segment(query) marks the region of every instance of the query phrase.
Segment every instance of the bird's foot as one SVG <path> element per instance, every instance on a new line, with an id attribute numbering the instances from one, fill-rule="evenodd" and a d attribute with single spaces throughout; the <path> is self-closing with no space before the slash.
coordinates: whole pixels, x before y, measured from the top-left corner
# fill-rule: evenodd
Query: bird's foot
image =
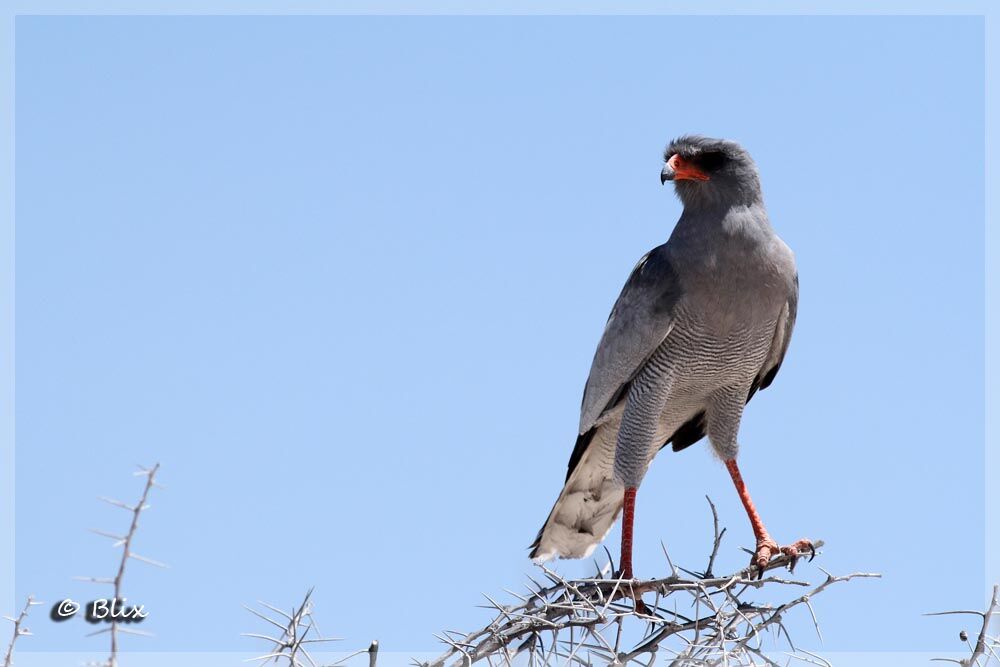
<path id="1" fill-rule="evenodd" d="M 634 606 L 634 612 L 637 614 L 649 616 L 652 615 L 649 609 L 645 604 L 641 598 L 641 595 L 637 594 L 633 596 Z"/>
<path id="2" fill-rule="evenodd" d="M 810 554 L 810 562 L 816 555 L 815 547 L 809 539 L 801 539 L 788 546 L 780 546 L 772 539 L 766 535 L 757 541 L 756 548 L 751 565 L 756 566 L 758 579 L 762 578 L 765 568 L 772 558 L 782 554 L 788 557 L 788 565 L 789 571 L 793 571 L 798 559 L 806 553 Z"/>
<path id="3" fill-rule="evenodd" d="M 639 614 L 650 615 L 650 611 L 641 598 L 641 594 L 638 594 L 631 590 L 629 583 L 634 580 L 634 576 L 631 567 L 628 567 L 615 573 L 615 578 L 624 581 L 619 594 L 622 597 L 630 597 L 634 602 L 634 611 Z"/>

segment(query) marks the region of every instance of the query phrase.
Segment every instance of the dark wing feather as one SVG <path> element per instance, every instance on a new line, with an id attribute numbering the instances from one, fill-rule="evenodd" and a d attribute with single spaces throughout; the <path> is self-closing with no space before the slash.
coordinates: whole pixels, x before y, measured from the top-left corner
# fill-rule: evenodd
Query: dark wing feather
<path id="1" fill-rule="evenodd" d="M 672 448 L 675 452 L 680 451 L 694 444 L 700 440 L 706 435 L 704 419 L 706 413 L 702 411 L 686 422 L 662 445 L 661 449 L 672 443 Z"/>
<path id="2" fill-rule="evenodd" d="M 579 435 L 569 461 L 566 480 L 567 482 L 589 446 L 595 431 L 593 428 L 584 433 Z"/>
<path id="3" fill-rule="evenodd" d="M 770 386 L 780 368 L 788 348 L 796 320 L 799 291 L 798 277 L 796 273 L 793 279 L 788 298 L 777 323 L 774 339 L 768 356 L 763 366 L 752 384 L 748 395 L 747 402 L 751 399 L 758 389 L 764 389 Z"/>

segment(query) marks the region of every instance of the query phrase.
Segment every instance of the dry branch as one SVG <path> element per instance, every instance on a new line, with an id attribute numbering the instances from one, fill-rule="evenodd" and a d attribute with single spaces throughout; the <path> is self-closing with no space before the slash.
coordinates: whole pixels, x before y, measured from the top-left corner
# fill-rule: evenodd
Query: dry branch
<path id="1" fill-rule="evenodd" d="M 112 505 L 126 510 L 132 514 L 129 528 L 125 536 L 94 529 L 90 531 L 113 540 L 115 547 L 123 547 L 115 578 L 97 577 L 75 577 L 80 580 L 113 585 L 113 600 L 124 602 L 123 583 L 126 566 L 130 558 L 159 567 L 167 567 L 164 564 L 136 553 L 132 549 L 132 543 L 138 528 L 140 515 L 148 508 L 147 501 L 150 491 L 154 486 L 161 487 L 154 479 L 159 467 L 158 463 L 149 469 L 141 466 L 134 476 L 146 476 L 146 481 L 140 499 L 135 505 L 129 505 L 124 502 L 100 496 L 99 499 Z M 90 634 L 102 634 L 109 631 L 111 639 L 110 654 L 108 660 L 99 664 L 105 667 L 118 667 L 119 633 L 142 635 L 149 634 L 138 630 L 119 627 L 121 622 L 113 617 L 109 627 Z"/>
<path id="2" fill-rule="evenodd" d="M 975 644 L 971 644 L 964 629 L 960 634 L 960 639 L 968 645 L 971 652 L 971 657 L 958 660 L 946 658 L 935 658 L 933 661 L 954 663 L 966 667 L 986 667 L 994 661 L 1000 666 L 1000 636 L 989 635 L 990 625 L 993 618 L 1000 610 L 1000 585 L 994 585 L 990 604 L 985 612 L 968 610 L 961 610 L 931 613 L 926 616 L 961 615 L 974 615 L 982 618 L 982 623 Z"/>
<path id="3" fill-rule="evenodd" d="M 807 608 L 819 633 L 819 626 L 809 601 L 834 583 L 881 575 L 861 572 L 838 577 L 825 572 L 826 578 L 816 585 L 766 574 L 794 564 L 784 554 L 772 560 L 762 573 L 752 566 L 726 576 L 715 576 L 712 572 L 724 529 L 720 531 L 713 504 L 715 537 L 706 572 L 681 576 L 671 563 L 671 576 L 646 580 L 623 580 L 612 578 L 613 565 L 610 560 L 591 579 L 567 580 L 544 566 L 539 566 L 548 582 L 544 585 L 536 583 L 513 604 L 502 605 L 486 595 L 489 605 L 498 615 L 483 628 L 470 633 L 447 632 L 439 637 L 449 648 L 435 660 L 417 664 L 426 667 L 441 667 L 486 661 L 490 665 L 512 665 L 515 659 L 530 665 L 636 664 L 648 667 L 661 655 L 674 667 L 690 667 L 706 665 L 779 665 L 763 645 L 764 635 L 773 635 L 787 647 L 781 657 L 818 665 L 829 664 L 810 652 L 797 650 L 783 623 L 784 616 L 799 606 Z M 749 592 L 760 596 L 765 589 L 776 602 L 758 604 L 747 600 Z M 645 611 L 637 610 L 634 598 L 644 597 Z M 787 591 L 805 588 L 789 596 Z"/>
<path id="4" fill-rule="evenodd" d="M 23 627 L 23 623 L 31 607 L 44 603 L 34 600 L 33 596 L 29 596 L 24 606 L 19 614 L 16 618 L 4 616 L 5 619 L 11 621 L 14 625 L 12 637 L 8 645 L 3 663 L 3 667 L 10 667 L 13 663 L 13 653 L 15 644 L 18 638 L 22 636 L 28 636 L 32 634 L 26 627 Z"/>
<path id="5" fill-rule="evenodd" d="M 265 654 L 250 659 L 249 661 L 263 660 L 262 665 L 283 662 L 290 667 L 304 667 L 303 659 L 312 667 L 319 667 L 306 649 L 308 645 L 335 641 L 340 641 L 340 638 L 323 638 L 313 616 L 312 589 L 309 589 L 301 603 L 287 612 L 265 602 L 257 601 L 272 614 L 270 615 L 247 606 L 243 608 L 280 631 L 278 637 L 261 633 L 242 633 L 243 636 L 264 640 L 271 644 L 270 650 Z M 374 667 L 378 648 L 377 640 L 367 649 L 357 651 L 335 664 L 341 664 L 345 661 L 362 653 L 368 653 L 370 657 L 370 666 Z M 272 615 L 276 615 L 281 620 L 276 620 Z"/>

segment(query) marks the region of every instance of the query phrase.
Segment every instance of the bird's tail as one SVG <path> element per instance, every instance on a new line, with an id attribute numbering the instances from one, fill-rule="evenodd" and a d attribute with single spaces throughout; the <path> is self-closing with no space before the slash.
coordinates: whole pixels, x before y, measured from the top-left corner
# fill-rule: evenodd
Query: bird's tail
<path id="1" fill-rule="evenodd" d="M 609 424 L 596 427 L 593 431 L 581 437 L 570 463 L 571 469 L 560 495 L 531 547 L 530 557 L 539 562 L 554 558 L 583 558 L 589 556 L 611 529 L 622 507 L 624 488 L 613 479 L 613 464 L 618 430 Z"/>

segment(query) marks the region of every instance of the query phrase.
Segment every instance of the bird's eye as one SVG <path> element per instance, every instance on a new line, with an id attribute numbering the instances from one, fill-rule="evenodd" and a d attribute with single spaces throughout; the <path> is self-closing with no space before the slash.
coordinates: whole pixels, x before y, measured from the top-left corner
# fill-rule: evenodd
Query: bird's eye
<path id="1" fill-rule="evenodd" d="M 723 152 L 717 151 L 703 153 L 697 157 L 697 164 L 703 169 L 710 172 L 718 170 L 727 162 L 727 158 Z"/>

